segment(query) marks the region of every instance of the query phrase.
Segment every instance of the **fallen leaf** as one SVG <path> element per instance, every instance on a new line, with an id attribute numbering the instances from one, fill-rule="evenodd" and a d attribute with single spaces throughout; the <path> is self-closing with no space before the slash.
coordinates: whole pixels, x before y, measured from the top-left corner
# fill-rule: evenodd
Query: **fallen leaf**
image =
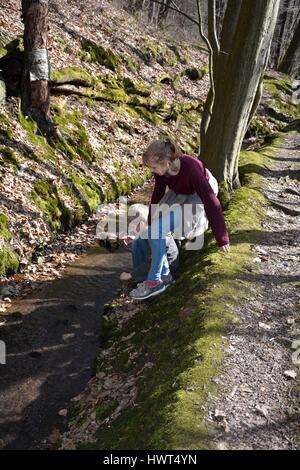
<path id="1" fill-rule="evenodd" d="M 286 370 L 285 372 L 284 370 L 284 375 L 289 378 L 294 379 L 297 377 L 297 373 L 293 370 Z"/>

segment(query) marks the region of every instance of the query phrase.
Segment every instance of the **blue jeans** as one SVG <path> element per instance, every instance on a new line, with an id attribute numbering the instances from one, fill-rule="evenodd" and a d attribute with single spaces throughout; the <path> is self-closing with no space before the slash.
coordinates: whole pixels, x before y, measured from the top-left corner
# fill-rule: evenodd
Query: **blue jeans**
<path id="1" fill-rule="evenodd" d="M 154 219 L 151 225 L 145 231 L 141 233 L 140 238 L 145 242 L 148 240 L 151 250 L 151 266 L 146 279 L 152 282 L 160 281 L 162 276 L 168 275 L 170 272 L 167 256 L 167 251 L 166 238 L 168 233 L 174 231 L 180 220 L 181 214 L 181 208 L 179 207 L 166 214 L 160 214 L 158 218 Z M 144 247 L 142 241 L 137 245 L 135 256 L 143 256 Z"/>

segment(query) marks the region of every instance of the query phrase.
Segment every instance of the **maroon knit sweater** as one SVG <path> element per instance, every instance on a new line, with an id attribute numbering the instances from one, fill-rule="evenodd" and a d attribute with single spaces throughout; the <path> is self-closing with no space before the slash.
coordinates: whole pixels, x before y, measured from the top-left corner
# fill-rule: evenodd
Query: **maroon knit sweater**
<path id="1" fill-rule="evenodd" d="M 167 186 L 177 194 L 192 194 L 196 192 L 202 200 L 207 217 L 219 247 L 229 243 L 229 239 L 220 202 L 214 193 L 208 181 L 209 177 L 206 171 L 204 163 L 200 160 L 188 155 L 180 156 L 181 166 L 179 173 L 174 176 L 165 175 L 161 176 L 154 174 L 155 180 L 155 185 L 151 200 L 151 204 L 157 204 L 164 195 Z M 149 210 L 148 223 L 151 224 L 151 212 Z"/>

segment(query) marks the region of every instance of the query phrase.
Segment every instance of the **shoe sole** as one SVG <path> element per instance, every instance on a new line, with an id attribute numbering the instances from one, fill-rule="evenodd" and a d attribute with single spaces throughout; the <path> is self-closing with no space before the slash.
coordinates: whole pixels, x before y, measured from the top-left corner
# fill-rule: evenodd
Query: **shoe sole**
<path id="1" fill-rule="evenodd" d="M 167 287 L 166 285 L 162 286 L 165 288 L 158 290 L 160 291 L 157 291 L 150 293 L 147 295 L 143 297 L 135 297 L 131 295 L 130 295 L 133 299 L 138 300 L 144 300 L 153 296 L 155 296 L 165 291 Z"/>

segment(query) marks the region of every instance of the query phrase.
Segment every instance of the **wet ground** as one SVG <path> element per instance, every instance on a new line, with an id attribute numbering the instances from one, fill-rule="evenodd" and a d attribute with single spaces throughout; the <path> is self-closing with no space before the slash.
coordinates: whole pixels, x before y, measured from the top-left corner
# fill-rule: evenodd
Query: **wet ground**
<path id="1" fill-rule="evenodd" d="M 81 391 L 91 377 L 93 363 L 100 345 L 101 321 L 104 305 L 116 296 L 120 287 L 119 274 L 130 262 L 130 252 L 118 249 L 118 255 L 96 245 L 65 270 L 62 278 L 44 284 L 25 299 L 15 300 L 7 318 L 5 325 L 1 330 L 1 339 L 6 345 L 6 365 L 1 365 L 0 386 L 0 440 L 1 448 L 14 449 L 30 449 L 41 448 L 48 437 L 64 429 L 65 425 L 64 409 L 68 407 L 71 399 Z"/>

